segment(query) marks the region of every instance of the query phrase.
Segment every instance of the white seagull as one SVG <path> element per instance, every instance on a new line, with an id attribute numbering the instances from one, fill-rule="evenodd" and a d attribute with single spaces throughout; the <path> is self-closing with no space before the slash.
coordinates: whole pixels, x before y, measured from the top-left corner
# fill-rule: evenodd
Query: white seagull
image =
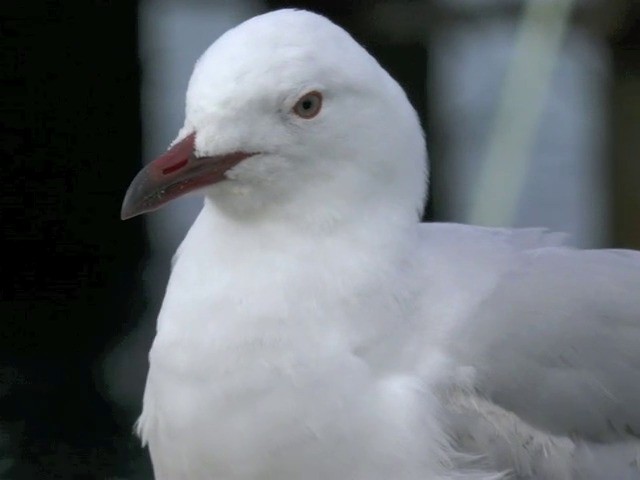
<path id="1" fill-rule="evenodd" d="M 185 123 L 169 151 L 145 167 L 132 182 L 123 204 L 123 219 L 148 211 L 195 190 L 205 195 L 203 209 L 178 250 L 157 327 L 138 432 L 149 446 L 157 480 L 410 480 L 516 478 L 525 479 L 640 479 L 640 252 L 613 250 L 582 251 L 561 246 L 562 238 L 539 230 L 490 229 L 464 225 L 419 223 L 427 186 L 426 146 L 418 118 L 398 83 L 346 32 L 323 17 L 306 11 L 280 10 L 250 19 L 217 39 L 197 62 L 187 92 Z"/>

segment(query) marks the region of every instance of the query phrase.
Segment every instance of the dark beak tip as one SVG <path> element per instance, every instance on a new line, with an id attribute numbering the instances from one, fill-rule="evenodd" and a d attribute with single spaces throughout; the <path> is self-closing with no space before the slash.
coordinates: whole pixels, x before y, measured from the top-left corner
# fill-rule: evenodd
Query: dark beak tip
<path id="1" fill-rule="evenodd" d="M 121 220 L 127 220 L 139 215 L 144 212 L 135 204 L 138 203 L 134 201 L 133 196 L 131 192 L 131 186 L 127 191 L 124 198 L 121 208 L 120 215 Z"/>
<path id="2" fill-rule="evenodd" d="M 126 193 L 121 206 L 120 215 L 120 219 L 124 221 L 130 219 L 136 214 L 132 212 L 130 197 L 130 187 Z"/>
<path id="3" fill-rule="evenodd" d="M 142 207 L 138 204 L 130 199 L 127 194 L 121 208 L 120 215 L 121 220 L 125 221 L 140 215 L 149 211 L 153 209 L 146 209 Z"/>
<path id="4" fill-rule="evenodd" d="M 120 213 L 120 219 L 123 221 L 125 221 L 131 218 L 136 215 L 128 211 L 123 208 Z"/>

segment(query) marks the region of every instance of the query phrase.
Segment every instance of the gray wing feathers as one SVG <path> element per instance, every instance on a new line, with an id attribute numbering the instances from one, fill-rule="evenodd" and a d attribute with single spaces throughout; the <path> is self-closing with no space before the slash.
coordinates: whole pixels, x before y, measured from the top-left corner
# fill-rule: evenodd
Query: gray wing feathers
<path id="1" fill-rule="evenodd" d="M 476 386 L 480 394 L 539 428 L 557 434 L 569 434 L 600 441 L 640 435 L 640 252 L 605 250 L 583 251 L 564 248 L 546 247 L 521 251 L 514 256 L 514 267 L 508 271 L 470 317 L 454 332 L 454 350 L 462 364 L 475 366 L 477 375 Z M 522 237 L 514 241 L 518 245 L 528 244 Z"/>

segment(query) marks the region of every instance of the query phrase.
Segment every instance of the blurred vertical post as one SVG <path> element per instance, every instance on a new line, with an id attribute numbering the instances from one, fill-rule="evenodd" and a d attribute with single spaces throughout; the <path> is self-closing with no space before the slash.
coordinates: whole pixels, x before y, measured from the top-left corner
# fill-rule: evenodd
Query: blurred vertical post
<path id="1" fill-rule="evenodd" d="M 486 152 L 482 157 L 483 163 L 467 216 L 469 222 L 481 225 L 510 225 L 515 219 L 517 208 L 532 158 L 532 151 L 545 101 L 548 97 L 551 78 L 556 63 L 560 60 L 559 53 L 567 29 L 574 0 L 534 1 L 528 0 L 525 4 L 517 28 L 514 47 L 505 78 L 492 129 L 488 138 Z"/>
<path id="2" fill-rule="evenodd" d="M 436 18 L 429 33 L 430 57 L 430 110 L 434 119 L 432 140 L 439 164 L 434 193 L 441 219 L 501 226 L 541 226 L 570 233 L 577 245 L 598 246 L 607 242 L 607 179 L 605 161 L 608 133 L 608 99 L 610 76 L 609 58 L 603 33 L 594 26 L 607 7 L 606 2 L 568 1 L 521 1 L 497 0 L 482 2 L 467 0 L 438 0 L 431 14 Z"/>

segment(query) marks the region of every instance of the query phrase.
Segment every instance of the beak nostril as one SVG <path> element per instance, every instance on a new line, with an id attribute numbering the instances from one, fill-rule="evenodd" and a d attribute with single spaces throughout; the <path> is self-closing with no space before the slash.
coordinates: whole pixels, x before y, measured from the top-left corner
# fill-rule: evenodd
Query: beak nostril
<path id="1" fill-rule="evenodd" d="M 187 165 L 189 159 L 185 158 L 174 164 L 162 169 L 162 173 L 163 175 L 167 175 L 172 173 L 183 168 L 183 167 Z"/>

